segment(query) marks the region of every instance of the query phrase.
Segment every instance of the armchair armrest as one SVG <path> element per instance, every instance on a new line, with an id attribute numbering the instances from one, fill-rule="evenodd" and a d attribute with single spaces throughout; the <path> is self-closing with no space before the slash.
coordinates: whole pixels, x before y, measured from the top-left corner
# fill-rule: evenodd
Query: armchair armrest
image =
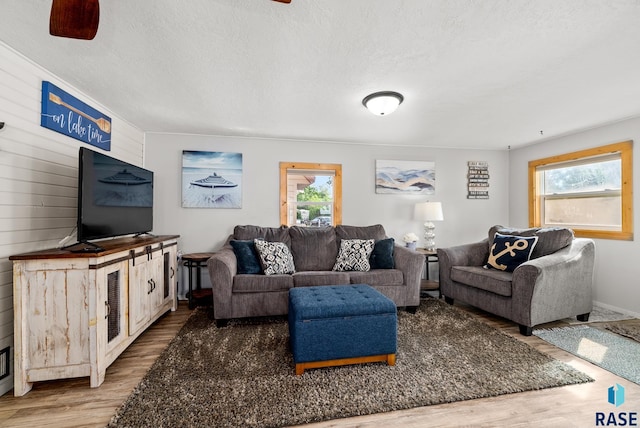
<path id="1" fill-rule="evenodd" d="M 592 309 L 592 291 L 595 255 L 595 245 L 593 240 L 584 238 L 576 238 L 570 245 L 552 254 L 534 259 L 524 263 L 513 271 L 512 295 L 514 300 L 513 313 L 528 314 L 531 319 L 513 319 L 515 321 L 525 325 L 531 326 L 579 314 L 588 314 Z"/>
<path id="2" fill-rule="evenodd" d="M 237 260 L 232 248 L 226 246 L 213 254 L 207 261 L 207 266 L 212 286 L 214 310 L 214 315 L 216 319 L 225 319 L 231 317 L 231 310 L 232 306 L 231 302 L 233 281 L 234 277 L 237 273 Z"/>
<path id="3" fill-rule="evenodd" d="M 489 251 L 488 239 L 483 240 L 478 242 L 446 248 L 438 248 L 438 260 L 441 266 L 443 261 L 451 266 L 481 266 L 487 262 Z"/>
<path id="4" fill-rule="evenodd" d="M 439 273 L 440 289 L 445 296 L 451 296 L 452 289 L 451 270 L 452 266 L 481 266 L 486 262 L 489 253 L 488 238 L 478 242 L 446 248 L 438 248 L 437 252 L 438 254 Z"/>

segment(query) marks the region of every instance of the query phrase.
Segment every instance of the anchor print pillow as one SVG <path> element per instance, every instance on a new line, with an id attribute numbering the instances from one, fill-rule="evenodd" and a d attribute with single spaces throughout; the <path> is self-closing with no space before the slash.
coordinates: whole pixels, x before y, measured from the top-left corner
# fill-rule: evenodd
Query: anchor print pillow
<path id="1" fill-rule="evenodd" d="M 507 235 L 496 233 L 492 247 L 490 249 L 488 261 L 484 267 L 488 269 L 490 268 L 508 272 L 512 272 L 521 264 L 529 260 L 538 240 L 537 236 L 528 237 Z"/>

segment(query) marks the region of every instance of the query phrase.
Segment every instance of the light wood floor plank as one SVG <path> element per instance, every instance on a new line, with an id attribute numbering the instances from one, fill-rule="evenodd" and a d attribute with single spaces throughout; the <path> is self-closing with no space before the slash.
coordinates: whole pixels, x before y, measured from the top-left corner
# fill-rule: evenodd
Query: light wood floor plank
<path id="1" fill-rule="evenodd" d="M 534 336 L 522 337 L 513 323 L 467 307 L 461 307 L 489 324 L 590 375 L 597 382 L 467 401 L 343 419 L 308 425 L 306 427 L 340 428 L 355 427 L 365 428 L 395 426 L 412 427 L 495 426 L 524 427 L 582 427 L 595 425 L 595 412 L 624 411 L 640 412 L 640 387 L 555 347 Z M 191 314 L 185 302 L 181 302 L 177 311 L 164 316 L 119 357 L 107 371 L 106 380 L 100 388 L 89 388 L 89 378 L 85 378 L 35 383 L 32 391 L 22 397 L 13 397 L 11 392 L 0 397 L 0 427 L 104 427 L 141 378 Z M 607 403 L 607 388 L 616 383 L 624 384 L 626 391 L 626 403 L 618 409 Z"/>

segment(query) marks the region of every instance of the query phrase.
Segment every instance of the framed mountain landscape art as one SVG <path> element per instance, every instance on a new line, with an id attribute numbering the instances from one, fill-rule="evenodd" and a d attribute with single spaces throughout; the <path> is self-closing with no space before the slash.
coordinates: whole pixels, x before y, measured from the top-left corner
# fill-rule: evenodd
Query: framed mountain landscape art
<path id="1" fill-rule="evenodd" d="M 375 185 L 376 193 L 383 194 L 407 194 L 428 195 L 435 193 L 435 162 L 431 161 L 409 161 L 387 160 L 376 160 L 376 183 Z"/>
<path id="2" fill-rule="evenodd" d="M 242 208 L 242 153 L 226 152 L 191 151 L 184 150 L 182 158 L 182 207 L 189 208 Z"/>

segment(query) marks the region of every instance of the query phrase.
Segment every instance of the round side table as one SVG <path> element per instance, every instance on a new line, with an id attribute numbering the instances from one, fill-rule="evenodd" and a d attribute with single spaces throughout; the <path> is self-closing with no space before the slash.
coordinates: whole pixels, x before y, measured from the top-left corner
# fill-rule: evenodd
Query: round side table
<path id="1" fill-rule="evenodd" d="M 201 268 L 206 267 L 206 263 L 213 253 L 190 253 L 182 255 L 183 264 L 188 270 L 188 303 L 189 309 L 193 309 L 197 300 L 208 297 L 212 298 L 212 289 L 202 289 Z M 196 269 L 196 289 L 193 288 L 193 269 Z"/>

